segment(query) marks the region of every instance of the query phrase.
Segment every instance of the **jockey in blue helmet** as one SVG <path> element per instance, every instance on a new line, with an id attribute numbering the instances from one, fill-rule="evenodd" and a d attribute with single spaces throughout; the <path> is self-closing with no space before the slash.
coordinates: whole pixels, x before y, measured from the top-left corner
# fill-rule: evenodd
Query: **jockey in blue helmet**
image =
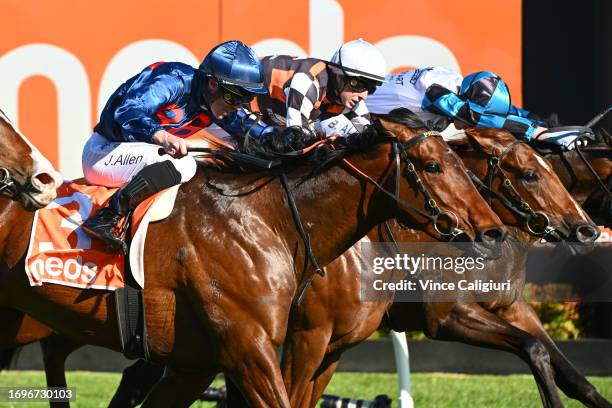
<path id="1" fill-rule="evenodd" d="M 431 113 L 445 116 L 453 120 L 456 127 L 461 128 L 473 126 L 505 129 L 519 138 L 529 140 L 536 138 L 559 144 L 568 148 L 573 148 L 574 142 L 579 135 L 574 131 L 548 131 L 542 122 L 531 113 L 512 104 L 508 87 L 500 77 L 490 72 L 484 71 L 473 73 L 464 78 L 457 72 L 441 67 L 425 67 L 387 76 L 384 83 L 366 101 L 369 111 L 375 113 L 387 113 L 395 108 L 405 107 L 417 113 Z"/>
<path id="2" fill-rule="evenodd" d="M 152 64 L 120 86 L 109 99 L 94 130 L 84 149 L 82 160 L 85 178 L 89 183 L 111 187 L 121 187 L 110 199 L 108 205 L 86 220 L 82 226 L 87 233 L 106 242 L 109 250 L 126 252 L 126 244 L 116 231 L 117 223 L 140 203 L 155 193 L 177 184 L 187 182 L 196 174 L 196 163 L 193 157 L 186 155 L 190 142 L 185 138 L 214 123 L 233 135 L 242 130 L 233 125 L 232 117 L 257 94 L 267 92 L 264 82 L 261 63 L 253 50 L 239 41 L 229 41 L 212 48 L 198 69 L 182 63 L 172 62 Z M 160 146 L 164 153 L 160 155 Z"/>

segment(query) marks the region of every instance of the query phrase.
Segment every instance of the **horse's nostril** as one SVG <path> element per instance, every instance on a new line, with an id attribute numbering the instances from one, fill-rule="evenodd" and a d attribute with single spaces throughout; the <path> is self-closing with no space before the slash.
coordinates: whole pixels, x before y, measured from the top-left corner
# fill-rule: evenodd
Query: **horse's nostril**
<path id="1" fill-rule="evenodd" d="M 495 242 L 502 242 L 504 238 L 504 233 L 502 229 L 498 228 L 489 228 L 482 233 L 483 241 L 492 243 Z"/>
<path id="2" fill-rule="evenodd" d="M 47 185 L 54 184 L 55 181 L 53 177 L 48 173 L 43 172 L 35 175 L 34 177 L 42 186 Z"/>
<path id="3" fill-rule="evenodd" d="M 584 224 L 576 227 L 575 231 L 575 235 L 578 242 L 593 242 L 599 237 L 600 231 L 597 227 L 589 224 Z"/>

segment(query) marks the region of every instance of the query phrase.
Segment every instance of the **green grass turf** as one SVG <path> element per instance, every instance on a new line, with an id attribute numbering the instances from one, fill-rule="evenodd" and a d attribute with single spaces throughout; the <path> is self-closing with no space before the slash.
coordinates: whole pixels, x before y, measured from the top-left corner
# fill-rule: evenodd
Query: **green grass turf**
<path id="1" fill-rule="evenodd" d="M 492 407 L 496 408 L 541 407 L 535 381 L 528 375 L 495 376 L 491 375 L 469 375 L 436 373 L 432 374 L 417 374 L 412 375 L 413 387 L 413 396 L 416 407 L 456 408 L 463 407 Z M 395 374 L 337 373 L 325 393 L 354 397 L 371 398 L 378 394 L 388 394 L 394 400 L 397 395 L 397 380 Z M 71 405 L 75 407 L 106 407 L 120 379 L 119 373 L 69 372 L 68 377 L 69 386 L 77 388 L 77 400 Z M 0 387 L 39 387 L 45 384 L 43 372 L 22 371 L 0 372 Z M 607 399 L 612 400 L 612 377 L 593 377 L 589 379 Z M 33 408 L 49 406 L 45 403 L 12 403 L 0 402 L 0 407 Z M 582 407 L 580 403 L 562 396 L 567 407 Z M 214 407 L 214 403 L 199 402 L 192 406 L 196 407 Z M 222 384 L 218 380 L 215 385 Z"/>

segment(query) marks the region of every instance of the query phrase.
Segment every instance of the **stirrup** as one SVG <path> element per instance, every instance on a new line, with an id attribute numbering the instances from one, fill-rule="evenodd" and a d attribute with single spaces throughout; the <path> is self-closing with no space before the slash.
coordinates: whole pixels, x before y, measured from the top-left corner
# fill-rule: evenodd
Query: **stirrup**
<path id="1" fill-rule="evenodd" d="M 87 226 L 82 226 L 83 230 L 90 236 L 101 241 L 105 244 L 105 248 L 106 252 L 111 253 L 121 253 L 126 256 L 128 251 L 127 245 L 124 239 L 124 232 L 121 236 L 109 235 L 105 235 L 101 234 L 96 231 L 86 227 Z"/>

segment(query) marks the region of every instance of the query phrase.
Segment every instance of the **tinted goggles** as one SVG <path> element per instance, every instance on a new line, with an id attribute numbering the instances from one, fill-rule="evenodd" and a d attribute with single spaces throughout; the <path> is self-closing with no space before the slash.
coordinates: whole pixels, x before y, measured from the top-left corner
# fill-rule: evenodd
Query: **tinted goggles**
<path id="1" fill-rule="evenodd" d="M 345 82 L 346 86 L 348 86 L 352 91 L 357 92 L 362 92 L 367 91 L 369 95 L 375 92 L 377 86 L 381 84 L 375 81 L 363 79 L 364 78 L 352 77 L 348 76 Z"/>
<path id="2" fill-rule="evenodd" d="M 252 101 L 255 96 L 253 93 L 248 92 L 244 90 L 240 90 L 235 87 L 231 87 L 227 85 L 220 85 L 220 89 L 223 100 L 228 104 L 233 106 L 237 105 L 241 105 L 248 104 Z"/>

